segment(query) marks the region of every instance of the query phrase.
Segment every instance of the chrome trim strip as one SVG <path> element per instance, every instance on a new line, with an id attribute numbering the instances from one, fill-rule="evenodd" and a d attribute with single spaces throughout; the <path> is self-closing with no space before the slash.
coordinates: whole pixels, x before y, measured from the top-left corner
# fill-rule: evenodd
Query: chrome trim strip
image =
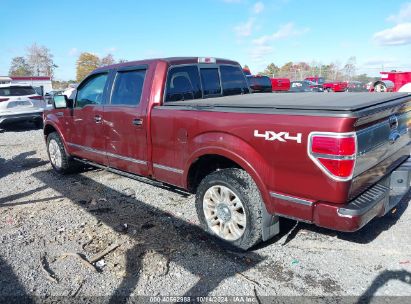
<path id="1" fill-rule="evenodd" d="M 145 165 L 148 163 L 145 161 L 136 159 L 119 155 L 103 151 L 80 145 L 72 143 L 67 143 L 67 145 L 81 149 L 86 151 L 111 157 L 139 164 Z"/>
<path id="2" fill-rule="evenodd" d="M 270 196 L 272 197 L 281 199 L 299 204 L 305 205 L 307 206 L 311 206 L 315 203 L 314 202 L 298 198 L 285 195 L 270 191 Z"/>
<path id="3" fill-rule="evenodd" d="M 350 156 L 336 155 L 328 154 L 312 153 L 313 156 L 317 158 L 323 158 L 337 160 L 354 160 L 356 157 L 356 155 L 354 154 Z"/>
<path id="4" fill-rule="evenodd" d="M 155 168 L 164 170 L 172 172 L 179 174 L 183 174 L 184 171 L 183 170 L 171 167 L 154 163 L 153 166 Z"/>

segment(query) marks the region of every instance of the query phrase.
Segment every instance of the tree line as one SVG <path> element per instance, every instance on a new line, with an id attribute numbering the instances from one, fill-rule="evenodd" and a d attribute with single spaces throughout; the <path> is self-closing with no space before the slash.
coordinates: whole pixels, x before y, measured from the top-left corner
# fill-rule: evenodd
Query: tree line
<path id="1" fill-rule="evenodd" d="M 52 78 L 54 88 L 58 89 L 67 87 L 69 83 L 79 82 L 83 79 L 96 68 L 117 63 L 127 62 L 123 59 L 116 61 L 111 53 L 101 58 L 97 55 L 89 52 L 84 52 L 80 53 L 76 61 L 76 80 L 64 81 L 58 81 L 54 80 L 54 70 L 59 67 L 54 63 L 53 55 L 47 47 L 35 43 L 27 48 L 26 56 L 19 56 L 12 58 L 9 71 L 9 76 L 48 76 Z M 366 74 L 357 75 L 356 57 L 352 56 L 348 60 L 343 66 L 338 62 L 324 64 L 314 61 L 310 63 L 304 62 L 288 62 L 281 66 L 278 66 L 274 63 L 268 64 L 264 70 L 256 74 L 272 77 L 288 78 L 292 80 L 302 80 L 310 76 L 319 76 L 331 81 L 335 81 L 356 80 L 364 82 L 372 81 L 376 77 L 370 77 Z"/>
<path id="2" fill-rule="evenodd" d="M 371 77 L 366 74 L 361 74 L 357 75 L 356 57 L 351 56 L 343 66 L 338 62 L 326 64 L 319 63 L 314 61 L 310 64 L 306 62 L 288 62 L 280 67 L 273 63 L 271 63 L 266 67 L 264 71 L 256 73 L 259 75 L 263 75 L 271 77 L 284 78 L 288 78 L 292 80 L 302 80 L 310 76 L 316 76 L 323 77 L 327 80 L 332 81 L 349 81 L 354 80 L 364 82 L 364 83 L 375 80 L 375 77 Z"/>

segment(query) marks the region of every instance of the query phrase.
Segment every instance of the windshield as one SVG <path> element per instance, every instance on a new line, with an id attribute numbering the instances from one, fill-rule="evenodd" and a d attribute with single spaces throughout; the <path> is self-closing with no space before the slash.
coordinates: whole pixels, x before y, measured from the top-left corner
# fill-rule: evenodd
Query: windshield
<path id="1" fill-rule="evenodd" d="M 0 96 L 20 96 L 31 95 L 36 94 L 36 91 L 30 86 L 25 87 L 23 86 L 12 86 L 10 87 L 0 88 Z"/>

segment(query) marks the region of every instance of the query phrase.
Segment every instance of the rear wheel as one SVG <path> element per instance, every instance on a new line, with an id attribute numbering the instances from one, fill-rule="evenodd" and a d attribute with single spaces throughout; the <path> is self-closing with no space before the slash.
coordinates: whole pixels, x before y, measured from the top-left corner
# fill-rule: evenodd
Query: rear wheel
<path id="1" fill-rule="evenodd" d="M 67 154 L 63 143 L 58 133 L 54 132 L 47 135 L 47 150 L 51 165 L 55 171 L 62 174 L 71 173 L 76 171 L 80 169 L 80 164 L 73 159 Z"/>
<path id="2" fill-rule="evenodd" d="M 263 202 L 259 190 L 250 175 L 243 170 L 230 168 L 217 171 L 210 174 L 203 179 L 198 188 L 196 196 L 196 206 L 198 217 L 203 228 L 208 232 L 224 242 L 234 246 L 239 249 L 246 250 L 261 241 L 262 237 L 262 206 Z"/>

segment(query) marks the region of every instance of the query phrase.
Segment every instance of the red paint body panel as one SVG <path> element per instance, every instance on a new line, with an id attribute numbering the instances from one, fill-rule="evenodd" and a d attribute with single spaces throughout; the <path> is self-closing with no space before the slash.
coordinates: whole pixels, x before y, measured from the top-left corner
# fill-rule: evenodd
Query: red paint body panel
<path id="1" fill-rule="evenodd" d="M 290 79 L 286 78 L 270 78 L 272 86 L 272 90 L 275 91 L 289 91 L 291 84 Z"/>
<path id="2" fill-rule="evenodd" d="M 64 118 L 69 129 L 59 128 L 65 136 L 67 142 L 77 145 L 85 146 L 102 152 L 106 150 L 105 124 L 97 124 L 94 119 L 97 115 L 103 117 L 104 109 L 102 105 L 90 105 L 80 109 L 74 109 L 69 111 L 68 115 L 65 115 Z M 69 153 L 88 159 L 93 158 L 95 162 L 102 164 L 107 165 L 108 161 L 107 157 L 103 154 L 95 153 L 69 145 Z"/>

